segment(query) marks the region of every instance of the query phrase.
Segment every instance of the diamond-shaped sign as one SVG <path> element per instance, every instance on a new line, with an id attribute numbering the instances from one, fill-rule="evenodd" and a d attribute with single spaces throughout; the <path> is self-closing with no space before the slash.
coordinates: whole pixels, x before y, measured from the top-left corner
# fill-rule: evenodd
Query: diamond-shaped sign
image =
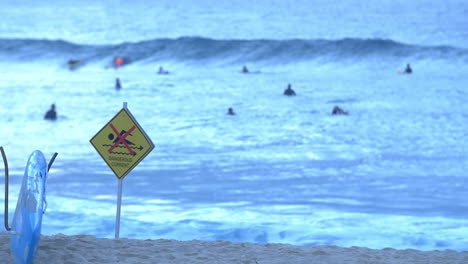
<path id="1" fill-rule="evenodd" d="M 123 108 L 89 141 L 101 156 L 117 177 L 118 179 L 122 179 L 142 160 L 151 152 L 154 147 L 154 145 L 150 139 L 127 108 Z"/>

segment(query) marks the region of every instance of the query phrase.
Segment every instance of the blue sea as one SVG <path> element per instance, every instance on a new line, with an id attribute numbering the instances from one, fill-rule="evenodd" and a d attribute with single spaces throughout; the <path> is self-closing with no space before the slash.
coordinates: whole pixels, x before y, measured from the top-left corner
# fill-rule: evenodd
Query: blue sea
<path id="1" fill-rule="evenodd" d="M 1 0 L 0 5 L 0 111 L 1 145 L 6 151 L 10 169 L 10 220 L 13 213 L 28 156 L 37 148 L 50 158 L 55 151 L 59 154 L 50 172 L 47 187 L 47 210 L 43 218 L 42 234 L 91 235 L 107 238 L 114 238 L 118 180 L 88 141 L 122 108 L 124 101 L 156 147 L 123 181 L 120 237 L 143 239 L 165 239 L 326 245 L 429 250 L 468 250 L 468 73 L 468 2 L 464 0 L 428 1 L 418 0 L 344 1 L 306 0 L 289 1 L 243 0 L 226 2 L 212 0 L 110 1 L 31 1 Z M 56 122 L 42 119 L 52 103 L 56 105 L 58 116 Z M 350 113 L 346 116 L 335 116 L 330 113 L 336 104 Z M 126 58 L 124 65 L 117 69 L 111 64 L 116 57 Z M 283 96 L 283 92 L 289 83 L 295 91 L 296 97 Z M 68 60 L 82 60 L 78 68 L 69 70 Z M 411 64 L 414 74 L 398 74 Z M 121 79 L 122 90 L 114 89 L 115 78 Z M 169 71 L 167 75 L 156 74 L 160 66 Z M 225 114 L 230 106 L 235 110 L 235 117 Z M 0 190 L 4 189 L 4 175 L 0 173 Z M 241 74 L 244 64 L 252 73 Z"/>

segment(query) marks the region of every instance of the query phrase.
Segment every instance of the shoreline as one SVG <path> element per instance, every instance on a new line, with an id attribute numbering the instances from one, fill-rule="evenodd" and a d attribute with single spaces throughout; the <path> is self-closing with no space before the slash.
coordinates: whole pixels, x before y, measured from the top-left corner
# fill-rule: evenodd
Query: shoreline
<path id="1" fill-rule="evenodd" d="M 50 264 L 117 263 L 169 263 L 180 264 L 217 263 L 268 264 L 290 263 L 339 264 L 343 263 L 356 264 L 370 263 L 395 264 L 417 263 L 448 264 L 468 263 L 468 251 L 457 252 L 452 250 L 438 251 L 423 251 L 411 249 L 401 250 L 387 248 L 379 250 L 360 247 L 343 248 L 336 246 L 298 246 L 287 244 L 272 244 L 236 243 L 225 241 L 213 241 L 209 242 L 196 240 L 188 241 L 182 241 L 162 239 L 153 240 L 149 239 L 143 240 L 122 238 L 118 239 L 97 238 L 89 235 L 79 235 L 69 236 L 61 234 L 51 236 L 42 236 L 35 260 L 35 264 L 45 263 Z M 9 234 L 0 232 L 0 259 L 11 263 Z"/>

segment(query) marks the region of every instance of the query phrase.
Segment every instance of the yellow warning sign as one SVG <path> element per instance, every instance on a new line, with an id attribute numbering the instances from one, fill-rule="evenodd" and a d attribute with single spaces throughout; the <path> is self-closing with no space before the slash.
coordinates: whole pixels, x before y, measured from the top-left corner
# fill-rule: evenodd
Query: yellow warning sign
<path id="1" fill-rule="evenodd" d="M 133 168 L 151 152 L 154 147 L 154 145 L 150 139 L 132 115 L 128 109 L 123 108 L 90 140 L 90 142 L 119 179 L 123 179 Z"/>

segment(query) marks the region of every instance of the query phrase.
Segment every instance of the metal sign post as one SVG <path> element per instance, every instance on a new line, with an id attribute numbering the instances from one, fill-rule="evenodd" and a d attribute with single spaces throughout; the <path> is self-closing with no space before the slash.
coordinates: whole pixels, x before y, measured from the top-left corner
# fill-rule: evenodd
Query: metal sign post
<path id="1" fill-rule="evenodd" d="M 118 181 L 118 185 L 117 202 L 117 208 L 116 217 L 115 234 L 115 238 L 117 239 L 119 238 L 120 230 L 120 221 L 121 209 L 122 191 L 122 183 L 123 179 L 119 179 Z"/>
<path id="2" fill-rule="evenodd" d="M 117 206 L 115 232 L 115 239 L 119 238 L 120 232 L 120 221 L 122 193 L 123 178 L 142 160 L 152 151 L 154 145 L 150 139 L 127 108 L 127 103 L 123 102 L 123 109 L 116 114 L 90 141 L 93 146 L 114 173 L 118 179 Z"/>
<path id="3" fill-rule="evenodd" d="M 118 239 L 120 234 L 120 222 L 121 210 L 122 190 L 123 178 L 119 178 L 118 180 L 117 199 L 116 219 L 115 232 L 115 239 Z M 123 105 L 123 109 L 128 110 L 127 107 L 127 102 L 124 102 Z"/>

